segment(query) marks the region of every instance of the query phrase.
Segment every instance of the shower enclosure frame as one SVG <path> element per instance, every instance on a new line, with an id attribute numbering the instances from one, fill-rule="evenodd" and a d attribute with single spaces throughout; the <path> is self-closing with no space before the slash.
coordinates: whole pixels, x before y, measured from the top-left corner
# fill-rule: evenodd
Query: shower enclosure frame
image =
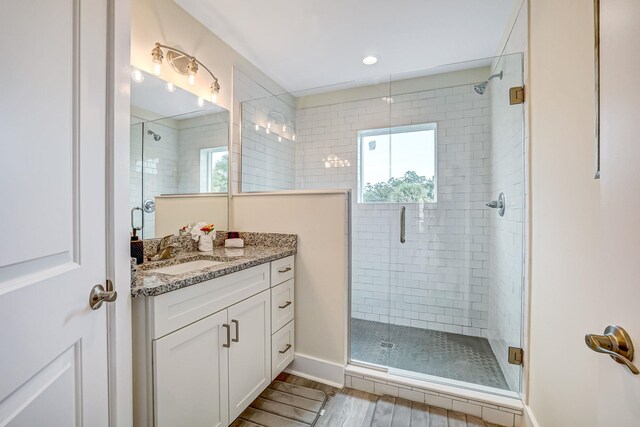
<path id="1" fill-rule="evenodd" d="M 525 396 L 527 383 L 527 372 L 521 364 L 519 368 L 519 381 L 517 390 L 500 391 L 500 390 L 441 377 L 432 377 L 427 375 L 411 376 L 397 375 L 398 370 L 388 366 L 382 366 L 353 359 L 352 346 L 353 283 L 352 271 L 353 255 L 353 229 L 351 207 L 350 203 L 349 208 L 349 234 L 348 238 L 349 254 L 348 308 L 347 313 L 348 318 L 347 343 L 347 376 L 350 366 L 366 369 L 393 377 L 393 381 L 399 385 L 408 380 L 410 384 L 416 381 L 434 385 L 451 386 L 464 390 L 475 392 L 485 393 L 490 397 L 514 399 L 519 401 Z M 522 239 L 520 286 L 520 300 L 519 309 L 520 327 L 519 331 L 521 347 L 526 350 L 528 346 L 525 332 L 528 319 L 526 309 L 528 298 L 528 271 L 529 235 L 528 231 L 529 223 L 529 171 L 527 159 L 527 121 L 525 104 L 521 106 L 520 155 L 520 159 L 522 171 L 522 186 L 523 196 L 521 225 Z M 519 53 L 521 70 L 524 72 L 524 54 Z M 360 193 L 350 196 L 360 201 Z M 491 77 L 499 77 L 502 81 L 502 71 L 499 76 L 492 73 Z M 360 191 L 360 183 L 359 181 L 356 191 Z M 524 87 L 524 74 L 522 75 L 522 83 Z M 436 181 L 438 165 L 436 160 Z M 361 165 L 357 164 L 359 170 Z M 501 58 L 509 55 L 502 55 Z M 402 206 L 399 202 L 398 207 Z"/>

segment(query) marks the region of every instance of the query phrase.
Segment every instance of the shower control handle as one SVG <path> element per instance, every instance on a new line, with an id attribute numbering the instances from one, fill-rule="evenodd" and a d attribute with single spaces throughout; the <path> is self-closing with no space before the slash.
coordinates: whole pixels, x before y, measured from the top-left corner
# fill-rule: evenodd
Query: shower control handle
<path id="1" fill-rule="evenodd" d="M 596 352 L 606 354 L 620 364 L 625 364 L 634 375 L 640 374 L 640 371 L 632 362 L 634 358 L 634 348 L 631 339 L 627 333 L 622 327 L 615 325 L 609 325 L 605 330 L 603 335 L 589 334 L 585 335 L 585 343 L 591 349 Z"/>
<path id="2" fill-rule="evenodd" d="M 490 208 L 498 209 L 498 213 L 500 217 L 504 216 L 505 211 L 506 207 L 505 195 L 501 192 L 499 195 L 498 200 L 494 200 L 486 203 L 485 205 Z"/>

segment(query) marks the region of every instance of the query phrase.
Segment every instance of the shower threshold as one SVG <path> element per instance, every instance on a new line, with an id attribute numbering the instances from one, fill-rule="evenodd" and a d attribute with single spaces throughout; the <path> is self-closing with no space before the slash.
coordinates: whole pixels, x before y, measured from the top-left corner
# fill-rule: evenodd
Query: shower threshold
<path id="1" fill-rule="evenodd" d="M 524 405 L 519 395 L 515 392 L 465 383 L 459 381 L 425 375 L 416 376 L 401 370 L 382 370 L 372 366 L 363 366 L 355 361 L 346 365 L 345 374 L 345 386 L 367 392 L 392 396 L 425 403 L 429 405 L 470 414 L 485 419 L 491 415 L 510 418 L 511 421 L 500 422 L 501 425 L 520 426 L 524 410 Z"/>

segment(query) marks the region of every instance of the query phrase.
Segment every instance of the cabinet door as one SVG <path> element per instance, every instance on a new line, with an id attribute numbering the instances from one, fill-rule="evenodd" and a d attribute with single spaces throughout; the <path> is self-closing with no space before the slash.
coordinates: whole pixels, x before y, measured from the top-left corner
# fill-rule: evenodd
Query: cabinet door
<path id="1" fill-rule="evenodd" d="M 227 328 L 223 326 L 227 323 L 227 311 L 223 310 L 200 320 L 192 324 L 154 341 L 154 403 L 155 425 L 159 427 L 191 426 L 214 426 L 227 427 L 229 423 L 228 404 L 228 379 L 227 374 L 228 350 L 222 346 L 227 343 Z"/>
<path id="2" fill-rule="evenodd" d="M 229 405 L 230 419 L 234 420 L 269 384 L 271 379 L 270 322 L 270 294 L 268 290 L 228 308 L 228 315 L 231 328 L 232 343 L 229 352 Z"/>

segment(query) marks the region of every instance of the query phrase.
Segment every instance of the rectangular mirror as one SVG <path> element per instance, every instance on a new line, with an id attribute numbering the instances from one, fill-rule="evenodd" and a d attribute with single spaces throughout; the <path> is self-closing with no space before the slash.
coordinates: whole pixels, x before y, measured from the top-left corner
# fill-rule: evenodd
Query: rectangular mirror
<path id="1" fill-rule="evenodd" d="M 229 112 L 223 108 L 150 74 L 134 70 L 131 89 L 130 168 L 130 201 L 132 229 L 138 229 L 136 234 L 146 239 L 177 233 L 185 224 L 202 221 L 215 224 L 217 230 L 227 230 L 229 159 Z"/>

